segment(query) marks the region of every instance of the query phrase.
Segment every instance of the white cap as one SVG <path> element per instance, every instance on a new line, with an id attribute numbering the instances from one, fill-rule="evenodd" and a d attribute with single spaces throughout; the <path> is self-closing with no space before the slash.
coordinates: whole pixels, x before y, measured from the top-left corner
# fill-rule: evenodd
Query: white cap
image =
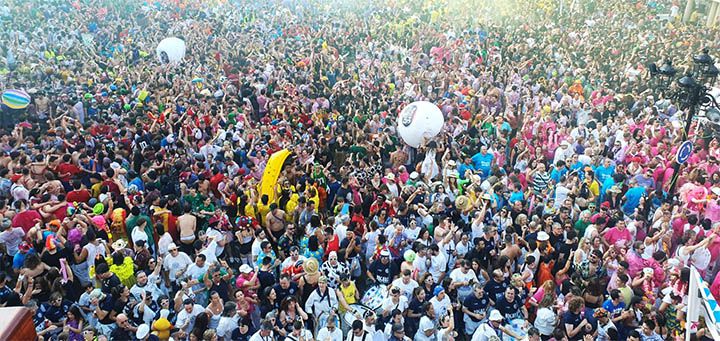
<path id="1" fill-rule="evenodd" d="M 711 190 L 712 193 L 716 195 L 720 196 L 720 187 L 712 187 Z"/>
<path id="2" fill-rule="evenodd" d="M 544 231 L 540 231 L 539 233 L 538 231 L 537 240 L 540 241 L 548 241 L 549 239 L 549 235 L 545 232 Z"/>
<path id="3" fill-rule="evenodd" d="M 390 257 L 390 253 L 388 249 L 386 248 L 384 249 L 380 252 L 380 256 L 383 257 Z"/>
<path id="4" fill-rule="evenodd" d="M 175 249 L 177 249 L 178 248 L 176 244 L 173 242 L 172 242 L 168 244 L 168 251 Z"/>
<path id="5" fill-rule="evenodd" d="M 239 271 L 244 274 L 248 274 L 248 273 L 252 272 L 252 268 L 247 264 L 242 264 L 244 265 L 240 266 Z"/>
<path id="6" fill-rule="evenodd" d="M 494 309 L 490 312 L 489 319 L 491 321 L 499 321 L 503 320 L 504 317 L 503 316 L 498 310 Z"/>
<path id="7" fill-rule="evenodd" d="M 419 174 L 415 171 L 414 171 L 410 174 L 409 178 L 414 180 L 418 178 L 419 176 Z"/>
<path id="8" fill-rule="evenodd" d="M 150 331 L 150 327 L 146 324 L 140 324 L 142 325 L 138 326 L 136 333 L 136 338 L 139 339 L 143 339 L 149 335 Z"/>

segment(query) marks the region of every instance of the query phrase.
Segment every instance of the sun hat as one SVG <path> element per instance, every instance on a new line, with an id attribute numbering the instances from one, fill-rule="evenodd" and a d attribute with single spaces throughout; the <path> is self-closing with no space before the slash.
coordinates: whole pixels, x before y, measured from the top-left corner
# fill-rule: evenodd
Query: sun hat
<path id="1" fill-rule="evenodd" d="M 503 316 L 498 310 L 494 309 L 490 312 L 489 319 L 491 321 L 502 321 L 504 317 Z"/>
<path id="2" fill-rule="evenodd" d="M 544 231 L 540 231 L 539 233 L 538 231 L 537 240 L 540 241 L 548 241 L 549 239 L 549 235 L 545 232 Z"/>
<path id="3" fill-rule="evenodd" d="M 303 268 L 306 274 L 311 275 L 313 275 L 317 273 L 319 267 L 318 262 L 314 257 L 310 257 L 303 263 Z"/>

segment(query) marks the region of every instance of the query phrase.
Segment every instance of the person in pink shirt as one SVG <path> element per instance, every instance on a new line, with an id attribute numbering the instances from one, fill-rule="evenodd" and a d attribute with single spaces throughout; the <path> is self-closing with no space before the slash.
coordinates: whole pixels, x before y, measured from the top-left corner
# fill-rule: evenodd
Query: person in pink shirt
<path id="1" fill-rule="evenodd" d="M 617 245 L 618 241 L 622 244 L 627 245 L 632 241 L 632 236 L 629 230 L 627 230 L 625 220 L 619 220 L 613 228 L 607 229 L 601 233 L 608 245 Z"/>
<path id="2" fill-rule="evenodd" d="M 720 193 L 720 187 L 713 187 L 710 192 L 710 197 L 707 201 L 706 206 L 704 213 L 704 217 L 712 222 L 716 222 L 720 221 L 720 199 L 719 201 Z"/>

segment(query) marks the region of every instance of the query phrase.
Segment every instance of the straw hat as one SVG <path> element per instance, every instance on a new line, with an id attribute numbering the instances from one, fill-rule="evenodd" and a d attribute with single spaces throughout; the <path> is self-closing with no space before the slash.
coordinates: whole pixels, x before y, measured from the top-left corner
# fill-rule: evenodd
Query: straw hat
<path id="1" fill-rule="evenodd" d="M 304 263 L 303 268 L 306 274 L 311 275 L 315 274 L 318 272 L 319 266 L 318 262 L 315 258 L 311 257 L 309 257 Z"/>
<path id="2" fill-rule="evenodd" d="M 456 197 L 455 204 L 456 208 L 462 211 L 463 211 L 467 210 L 470 206 L 470 201 L 468 197 L 463 195 Z"/>

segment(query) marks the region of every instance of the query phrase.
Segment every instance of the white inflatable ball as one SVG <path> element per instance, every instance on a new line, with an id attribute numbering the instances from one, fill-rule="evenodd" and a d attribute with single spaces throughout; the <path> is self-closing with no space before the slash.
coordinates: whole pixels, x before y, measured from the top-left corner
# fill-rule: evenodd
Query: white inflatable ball
<path id="1" fill-rule="evenodd" d="M 406 106 L 401 112 L 398 118 L 398 122 L 397 129 L 398 133 L 404 142 L 409 145 L 416 148 L 423 144 L 423 142 L 431 139 L 440 133 L 444 124 L 444 118 L 442 112 L 435 104 L 425 101 L 417 101 Z"/>

